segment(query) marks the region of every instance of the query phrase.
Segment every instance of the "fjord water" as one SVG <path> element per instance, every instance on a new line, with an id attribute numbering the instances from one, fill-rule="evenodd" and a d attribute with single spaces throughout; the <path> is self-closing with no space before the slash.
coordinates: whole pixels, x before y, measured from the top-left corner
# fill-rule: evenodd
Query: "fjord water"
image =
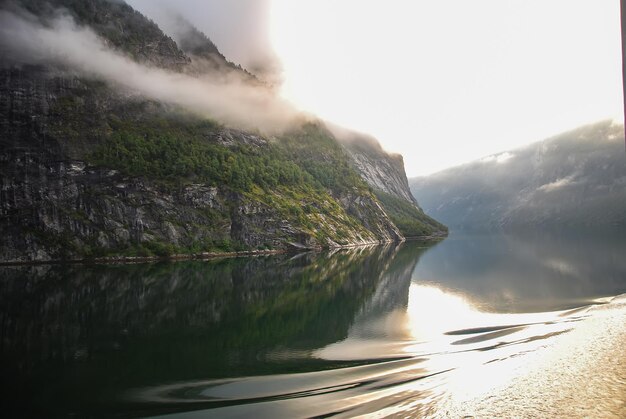
<path id="1" fill-rule="evenodd" d="M 1 367 L 3 409 L 13 415 L 49 417 L 123 417 L 172 415 L 183 417 L 290 417 L 375 415 L 442 416 L 624 416 L 626 409 L 626 367 L 625 363 L 626 283 L 626 238 L 612 235 L 568 237 L 554 235 L 506 236 L 500 235 L 466 236 L 454 235 L 436 245 L 413 242 L 322 253 L 131 265 L 51 265 L 0 267 Z"/>

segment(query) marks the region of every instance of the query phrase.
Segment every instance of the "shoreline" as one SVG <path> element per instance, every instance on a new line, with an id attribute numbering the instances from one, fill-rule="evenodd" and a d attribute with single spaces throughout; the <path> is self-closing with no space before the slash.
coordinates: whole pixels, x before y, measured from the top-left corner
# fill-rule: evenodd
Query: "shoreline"
<path id="1" fill-rule="evenodd" d="M 0 267 L 5 266 L 49 265 L 66 264 L 100 265 L 115 264 L 127 264 L 150 263 L 165 261 L 202 260 L 206 260 L 223 258 L 242 257 L 281 254 L 290 253 L 290 250 L 252 250 L 248 251 L 222 252 L 207 252 L 188 254 L 176 254 L 164 256 L 112 256 L 92 258 L 70 259 L 33 260 L 25 261 L 0 261 Z"/>
<path id="2" fill-rule="evenodd" d="M 435 242 L 445 239 L 447 235 L 435 235 L 426 236 L 408 237 L 403 241 L 375 242 L 313 248 L 292 246 L 286 249 L 254 250 L 250 250 L 227 252 L 208 252 L 184 254 L 175 254 L 164 256 L 113 256 L 90 258 L 68 259 L 32 260 L 24 260 L 0 261 L 0 267 L 9 266 L 23 266 L 46 265 L 69 264 L 99 265 L 116 264 L 130 264 L 151 263 L 167 261 L 173 262 L 191 260 L 206 260 L 228 258 L 262 256 L 285 254 L 296 254 L 308 252 L 321 252 L 325 250 L 335 250 L 356 248 L 383 245 L 393 243 L 401 243 L 405 241 L 412 241 Z"/>

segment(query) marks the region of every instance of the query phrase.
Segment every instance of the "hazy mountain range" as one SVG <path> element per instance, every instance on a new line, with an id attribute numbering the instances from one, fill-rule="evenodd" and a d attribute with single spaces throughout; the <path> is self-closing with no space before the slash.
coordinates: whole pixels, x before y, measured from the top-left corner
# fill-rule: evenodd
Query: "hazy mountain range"
<path id="1" fill-rule="evenodd" d="M 426 212 L 453 229 L 472 230 L 495 230 L 538 229 L 551 228 L 572 230 L 590 228 L 626 229 L 626 154 L 623 125 L 610 121 L 602 121 L 517 149 L 489 156 L 479 160 L 425 177 L 410 179 L 411 190 Z"/>

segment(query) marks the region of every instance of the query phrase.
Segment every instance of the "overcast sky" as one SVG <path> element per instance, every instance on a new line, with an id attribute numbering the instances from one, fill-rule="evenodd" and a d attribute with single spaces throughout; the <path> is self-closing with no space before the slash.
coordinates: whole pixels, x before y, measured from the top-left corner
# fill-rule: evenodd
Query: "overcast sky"
<path id="1" fill-rule="evenodd" d="M 282 70 L 283 95 L 299 107 L 331 121 L 376 136 L 387 150 L 403 154 L 408 176 L 422 175 L 548 137 L 586 123 L 622 115 L 619 0 L 228 0 L 162 0 L 169 6 L 177 10 L 204 31 L 228 58 L 249 68 L 260 67 Z M 154 12 L 155 0 L 129 0 L 131 4 L 149 15 Z"/>

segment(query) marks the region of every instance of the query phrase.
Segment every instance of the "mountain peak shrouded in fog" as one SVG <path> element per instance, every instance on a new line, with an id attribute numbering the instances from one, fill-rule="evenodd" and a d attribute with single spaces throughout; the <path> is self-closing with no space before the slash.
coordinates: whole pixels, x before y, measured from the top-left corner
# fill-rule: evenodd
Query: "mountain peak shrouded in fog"
<path id="1" fill-rule="evenodd" d="M 163 33 L 157 26 L 125 3 L 102 0 L 88 0 L 76 3 L 72 0 L 45 1 L 25 0 L 19 8 L 15 5 L 0 11 L 0 46 L 8 58 L 27 64 L 43 64 L 54 65 L 60 70 L 78 73 L 88 77 L 105 80 L 113 87 L 151 99 L 183 107 L 199 115 L 209 117 L 232 126 L 270 133 L 284 130 L 303 117 L 292 105 L 280 98 L 276 92 L 259 83 L 248 73 L 224 59 L 212 42 L 190 26 L 182 45 L 200 54 L 200 59 L 212 64 L 213 71 L 203 71 L 210 67 L 200 66 L 191 72 L 187 71 L 200 63 L 184 53 L 174 41 Z"/>
<path id="2" fill-rule="evenodd" d="M 425 177 L 411 179 L 410 184 L 413 193 L 426 211 L 454 229 L 469 230 L 485 230 L 544 229 L 548 228 L 576 230 L 588 228 L 626 228 L 624 217 L 626 213 L 626 163 L 624 155 L 624 125 L 608 120 L 579 128 L 568 132 L 524 147 L 493 155 Z"/>
<path id="3" fill-rule="evenodd" d="M 266 83 L 276 85 L 280 83 L 282 76 L 279 61 L 271 46 L 269 36 L 270 32 L 269 23 L 270 4 L 269 0 L 244 0 L 232 1 L 210 0 L 186 0 L 178 1 L 156 0 L 128 0 L 128 3 L 152 19 L 185 50 L 189 47 L 193 47 L 193 35 L 184 42 L 178 42 L 191 33 L 186 31 L 190 26 L 205 34 L 217 45 L 226 57 L 257 76 Z M 186 42 L 191 43 L 184 46 Z"/>

